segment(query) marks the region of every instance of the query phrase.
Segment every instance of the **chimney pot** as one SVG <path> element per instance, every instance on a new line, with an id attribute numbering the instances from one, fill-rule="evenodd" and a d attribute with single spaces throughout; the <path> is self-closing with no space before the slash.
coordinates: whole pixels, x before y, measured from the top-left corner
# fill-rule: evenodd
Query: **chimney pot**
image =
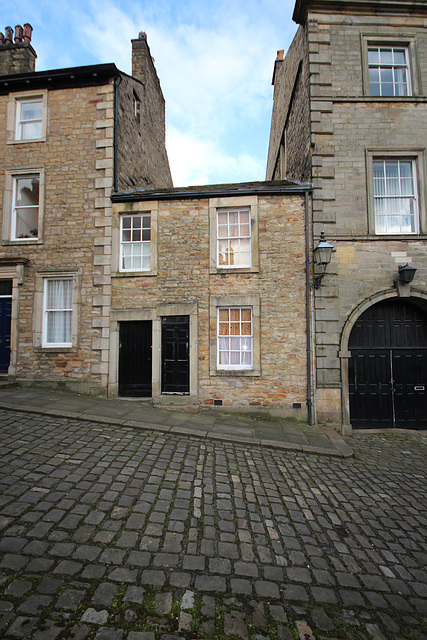
<path id="1" fill-rule="evenodd" d="M 16 25 L 15 28 L 15 37 L 14 39 L 15 43 L 20 43 L 22 42 L 23 34 L 23 29 L 21 25 Z"/>
<path id="2" fill-rule="evenodd" d="M 278 50 L 277 53 L 277 60 L 283 60 L 284 58 L 284 50 Z"/>
<path id="3" fill-rule="evenodd" d="M 4 35 L 1 31 L 0 33 L 0 46 L 3 46 L 4 44 Z"/>
<path id="4" fill-rule="evenodd" d="M 9 26 L 8 25 L 5 29 L 5 43 L 7 44 L 12 43 L 13 37 L 13 29 Z"/>
<path id="5" fill-rule="evenodd" d="M 146 32 L 141 31 L 138 35 L 138 39 L 142 40 L 146 40 L 147 39 L 147 35 Z"/>
<path id="6" fill-rule="evenodd" d="M 30 43 L 31 41 L 33 28 L 32 27 L 29 23 L 25 23 L 23 29 L 23 38 L 24 42 Z"/>

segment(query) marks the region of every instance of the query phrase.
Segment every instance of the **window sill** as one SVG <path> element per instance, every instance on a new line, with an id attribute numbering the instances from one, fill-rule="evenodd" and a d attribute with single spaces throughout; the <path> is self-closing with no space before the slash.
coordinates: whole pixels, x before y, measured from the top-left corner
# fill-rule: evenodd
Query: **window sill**
<path id="1" fill-rule="evenodd" d="M 41 346 L 37 347 L 34 347 L 34 351 L 38 353 L 75 353 L 77 352 L 77 348 L 72 346 L 67 347 L 55 346 Z"/>
<path id="2" fill-rule="evenodd" d="M 140 277 L 146 277 L 157 276 L 157 270 L 151 270 L 149 271 L 135 271 L 117 272 L 112 275 L 113 278 Z"/>
<path id="3" fill-rule="evenodd" d="M 14 246 L 15 245 L 38 245 L 43 244 L 43 240 L 40 238 L 18 238 L 20 239 L 12 240 L 2 240 L 2 245 Z"/>
<path id="4" fill-rule="evenodd" d="M 231 377 L 258 377 L 261 375 L 259 370 L 254 369 L 248 370 L 227 370 L 217 369 L 210 372 L 210 376 Z"/>
<path id="5" fill-rule="evenodd" d="M 26 144 L 30 143 L 30 144 L 34 143 L 45 142 L 47 138 L 46 137 L 42 137 L 42 138 L 29 139 L 21 140 L 14 140 L 16 139 L 7 140 L 7 144 L 13 145 L 18 144 Z"/>
<path id="6" fill-rule="evenodd" d="M 250 267 L 246 267 L 226 268 L 228 267 L 222 268 L 210 268 L 210 274 L 214 275 L 219 274 L 229 275 L 233 274 L 252 273 L 259 273 L 259 267 L 254 266 Z"/>

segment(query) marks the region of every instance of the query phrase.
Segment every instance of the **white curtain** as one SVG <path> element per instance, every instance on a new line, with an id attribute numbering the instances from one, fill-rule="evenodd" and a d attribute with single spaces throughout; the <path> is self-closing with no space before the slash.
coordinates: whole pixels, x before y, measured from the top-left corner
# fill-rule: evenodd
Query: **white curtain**
<path id="1" fill-rule="evenodd" d="M 46 303 L 47 323 L 46 340 L 48 344 L 71 344 L 72 340 L 72 279 L 64 279 L 60 280 L 47 280 L 47 298 Z"/>

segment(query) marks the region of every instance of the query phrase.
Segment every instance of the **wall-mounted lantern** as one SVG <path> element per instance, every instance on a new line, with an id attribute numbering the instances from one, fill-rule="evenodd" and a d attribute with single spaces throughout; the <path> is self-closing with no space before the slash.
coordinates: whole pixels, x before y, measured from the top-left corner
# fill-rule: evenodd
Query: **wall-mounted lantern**
<path id="1" fill-rule="evenodd" d="M 325 274 L 326 269 L 327 265 L 331 262 L 332 253 L 334 246 L 326 241 L 324 231 L 321 231 L 320 240 L 319 244 L 315 248 L 313 252 L 314 258 L 314 264 L 321 269 L 321 274 L 314 274 L 314 288 L 318 289 Z"/>
<path id="2" fill-rule="evenodd" d="M 402 284 L 410 284 L 413 280 L 416 272 L 416 268 L 412 267 L 407 263 L 405 266 L 399 265 L 398 269 L 399 279 Z"/>

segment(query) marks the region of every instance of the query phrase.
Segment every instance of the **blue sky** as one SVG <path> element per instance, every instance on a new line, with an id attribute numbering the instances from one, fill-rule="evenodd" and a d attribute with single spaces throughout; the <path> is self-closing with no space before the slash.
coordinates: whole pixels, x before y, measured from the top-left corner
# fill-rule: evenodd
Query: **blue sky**
<path id="1" fill-rule="evenodd" d="M 273 97 L 271 82 L 277 50 L 287 49 L 297 29 L 292 20 L 293 0 L 2 0 L 2 22 L 0 30 L 4 32 L 4 27 L 29 22 L 34 28 L 32 43 L 38 55 L 35 70 L 113 62 L 124 72 L 131 73 L 131 39 L 138 37 L 139 31 L 145 31 L 166 101 L 166 130 L 168 154 L 175 186 L 195 185 L 264 180 Z"/>

